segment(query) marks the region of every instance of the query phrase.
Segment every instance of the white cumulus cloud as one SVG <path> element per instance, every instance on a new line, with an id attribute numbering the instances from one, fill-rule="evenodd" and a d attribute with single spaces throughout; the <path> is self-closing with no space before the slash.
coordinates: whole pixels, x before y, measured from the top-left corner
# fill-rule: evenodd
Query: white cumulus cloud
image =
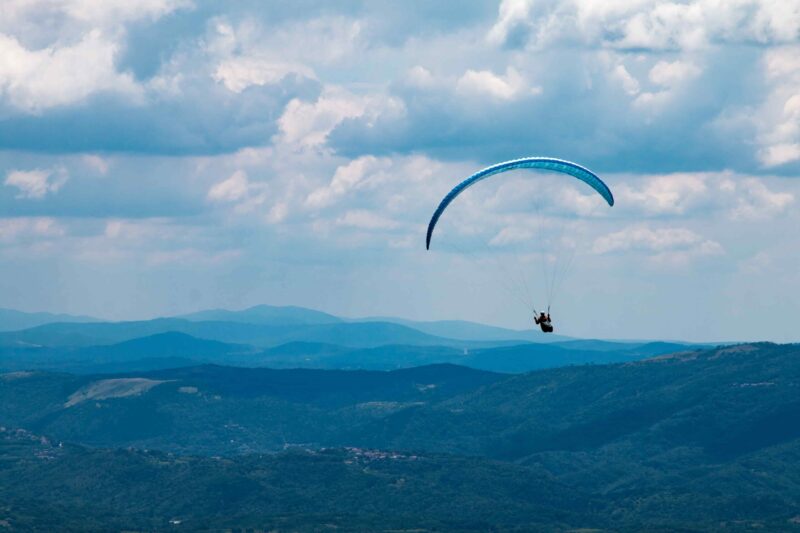
<path id="1" fill-rule="evenodd" d="M 9 21 L 19 23 L 28 18 L 40 18 L 61 14 L 73 19 L 90 23 L 96 25 L 123 23 L 147 18 L 155 20 L 177 9 L 192 6 L 191 0 L 138 0 L 134 2 L 125 0 L 4 0 L 0 12 Z"/>
<path id="2" fill-rule="evenodd" d="M 115 60 L 119 47 L 115 41 L 106 37 L 97 29 L 85 35 L 81 41 L 72 45 L 54 46 L 38 50 L 28 50 L 13 37 L 0 34 L 0 92 L 13 106 L 31 113 L 37 113 L 49 108 L 76 103 L 97 92 L 106 91 L 117 92 L 135 98 L 140 96 L 141 90 L 130 74 L 116 72 Z"/>
<path id="3" fill-rule="evenodd" d="M 280 133 L 276 141 L 307 147 L 313 147 L 323 145 L 331 131 L 345 119 L 360 118 L 376 119 L 384 113 L 395 114 L 403 114 L 403 102 L 394 98 L 377 95 L 356 95 L 336 86 L 328 86 L 315 102 L 309 102 L 296 98 L 290 101 L 278 121 Z"/>
<path id="4" fill-rule="evenodd" d="M 732 219 L 765 219 L 781 215 L 795 199 L 792 192 L 771 189 L 762 179 L 737 175 L 730 172 L 713 172 L 709 173 L 680 173 L 639 177 L 633 180 L 621 182 L 615 188 L 617 208 L 625 212 L 655 216 L 714 216 L 720 213 Z M 773 185 L 782 183 L 772 180 Z"/>
<path id="5" fill-rule="evenodd" d="M 420 89 L 425 89 L 433 87 L 436 85 L 436 80 L 431 71 L 422 66 L 418 65 L 408 70 L 405 80 L 407 84 Z"/>
<path id="6" fill-rule="evenodd" d="M 249 188 L 249 182 L 245 171 L 238 170 L 226 179 L 216 184 L 210 188 L 207 195 L 209 200 L 216 201 L 237 201 L 243 199 L 248 194 Z"/>
<path id="7" fill-rule="evenodd" d="M 656 176 L 642 181 L 637 188 L 625 182 L 615 189 L 620 204 L 634 206 L 639 210 L 654 214 L 683 214 L 696 205 L 703 202 L 709 190 L 706 177 L 700 174 L 674 174 L 662 176 Z"/>
<path id="8" fill-rule="evenodd" d="M 658 0 L 610 1 L 596 2 L 573 0 L 543 2 L 534 0 L 504 0 L 500 5 L 497 20 L 488 33 L 489 41 L 503 46 L 523 39 L 542 47 L 557 42 L 569 42 L 629 49 L 695 49 L 721 42 L 771 44 L 792 42 L 800 37 L 800 8 L 794 0 L 698 0 L 687 2 Z"/>
<path id="9" fill-rule="evenodd" d="M 731 214 L 733 218 L 750 219 L 765 219 L 783 213 L 794 201 L 793 193 L 771 191 L 760 181 L 754 178 L 750 178 L 742 181 L 735 186 L 738 192 L 736 206 L 732 209 Z"/>
<path id="10" fill-rule="evenodd" d="M 316 77 L 312 69 L 298 63 L 291 63 L 277 62 L 262 58 L 239 57 L 227 60 L 218 65 L 213 76 L 216 81 L 223 83 L 228 90 L 239 93 L 251 86 L 260 86 L 277 84 L 289 75 L 296 75 L 312 79 Z"/>
<path id="11" fill-rule="evenodd" d="M 706 238 L 687 228 L 659 228 L 653 229 L 644 225 L 637 225 L 596 238 L 592 248 L 593 252 L 597 254 L 622 253 L 632 252 L 646 254 L 654 263 L 685 264 L 700 257 L 724 254 L 724 249 L 718 242 Z"/>
<path id="12" fill-rule="evenodd" d="M 762 147 L 759 153 L 760 160 L 767 167 L 773 167 L 800 160 L 800 46 L 789 46 L 770 50 L 765 54 L 763 62 L 766 81 L 769 87 L 769 92 L 762 106 L 754 118 L 761 128 L 759 140 Z"/>
<path id="13" fill-rule="evenodd" d="M 218 203 L 233 203 L 237 212 L 242 213 L 251 211 L 256 207 L 264 203 L 267 196 L 266 184 L 262 183 L 254 183 L 249 180 L 247 174 L 242 170 L 237 170 L 227 178 L 217 183 L 210 188 L 207 194 L 208 200 Z"/>
<path id="14" fill-rule="evenodd" d="M 81 157 L 85 165 L 91 168 L 101 175 L 106 175 L 110 167 L 110 164 L 108 160 L 104 158 L 94 154 L 88 154 Z"/>
<path id="15" fill-rule="evenodd" d="M 640 85 L 637 79 L 633 77 L 624 65 L 620 64 L 612 70 L 612 77 L 616 79 L 626 93 L 632 96 L 637 95 L 640 91 Z"/>
<path id="16" fill-rule="evenodd" d="M 363 156 L 337 168 L 329 184 L 311 192 L 306 199 L 306 205 L 313 208 L 319 208 L 329 206 L 351 191 L 371 186 L 380 181 L 385 175 L 384 171 L 391 166 L 391 160 L 369 156 Z"/>
<path id="17" fill-rule="evenodd" d="M 482 94 L 503 100 L 511 100 L 524 95 L 537 94 L 541 92 L 541 87 L 530 86 L 518 71 L 510 66 L 503 77 L 487 70 L 478 71 L 474 70 L 467 70 L 457 83 L 457 91 L 464 93 Z"/>
<path id="18" fill-rule="evenodd" d="M 13 170 L 8 173 L 5 180 L 5 185 L 17 188 L 19 191 L 17 198 L 35 199 L 43 199 L 47 194 L 56 192 L 68 181 L 68 175 L 65 169 L 61 168 L 55 169 L 38 169 L 26 171 L 20 170 Z"/>
<path id="19" fill-rule="evenodd" d="M 0 33 L 38 42 L 43 46 L 49 46 L 66 39 L 74 39 L 78 36 L 92 30 L 98 29 L 115 33 L 126 24 L 145 20 L 151 22 L 182 8 L 192 8 L 193 2 L 189 0 L 3 0 L 0 4 Z"/>
<path id="20" fill-rule="evenodd" d="M 659 61 L 650 69 L 649 76 L 650 81 L 659 85 L 670 87 L 699 75 L 702 71 L 698 66 L 691 62 L 678 60 L 673 62 L 663 61 Z"/>

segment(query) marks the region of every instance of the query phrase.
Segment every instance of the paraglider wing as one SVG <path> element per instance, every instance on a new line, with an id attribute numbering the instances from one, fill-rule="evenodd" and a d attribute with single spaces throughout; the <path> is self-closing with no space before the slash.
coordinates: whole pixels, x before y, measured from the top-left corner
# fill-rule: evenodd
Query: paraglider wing
<path id="1" fill-rule="evenodd" d="M 610 206 L 614 206 L 614 199 L 610 190 L 600 178 L 589 170 L 575 163 L 554 158 L 542 157 L 530 157 L 505 162 L 490 166 L 472 175 L 454 187 L 442 200 L 433 215 L 428 225 L 426 241 L 426 249 L 430 249 L 430 243 L 433 231 L 440 217 L 451 202 L 460 194 L 475 183 L 494 175 L 516 169 L 525 168 L 548 170 L 570 175 L 586 183 L 602 196 Z"/>

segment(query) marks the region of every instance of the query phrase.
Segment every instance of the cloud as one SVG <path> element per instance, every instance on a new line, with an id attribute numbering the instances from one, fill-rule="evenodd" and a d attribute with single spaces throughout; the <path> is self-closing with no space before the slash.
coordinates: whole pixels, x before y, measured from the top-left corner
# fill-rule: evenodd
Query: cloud
<path id="1" fill-rule="evenodd" d="M 267 193 L 267 186 L 263 183 L 251 183 L 246 174 L 243 170 L 238 170 L 225 179 L 215 184 L 208 191 L 207 196 L 208 200 L 218 203 L 232 203 L 236 205 L 236 211 L 240 213 L 249 212 L 266 201 Z"/>
<path id="2" fill-rule="evenodd" d="M 779 295 L 799 286 L 794 271 L 780 278 L 753 275 L 768 253 L 771 268 L 784 269 L 799 244 L 791 232 L 777 230 L 797 226 L 800 84 L 794 2 L 612 0 L 601 2 L 540 0 L 496 3 L 462 0 L 456 10 L 448 3 L 345 2 L 331 3 L 9 0 L 0 3 L 0 178 L 12 181 L 0 189 L 0 227 L 5 285 L 0 290 L 8 305 L 16 304 L 14 286 L 41 287 L 18 297 L 28 307 L 62 304 L 107 308 L 111 293 L 123 314 L 147 314 L 189 305 L 243 305 L 265 301 L 321 306 L 343 313 L 431 313 L 430 319 L 500 309 L 493 319 L 513 325 L 517 315 L 503 294 L 463 292 L 464 283 L 452 283 L 455 262 L 467 262 L 452 248 L 484 249 L 481 259 L 540 251 L 543 225 L 556 248 L 562 229 L 581 255 L 573 287 L 584 296 L 569 312 L 586 334 L 650 336 L 644 313 L 625 321 L 624 330 L 592 330 L 593 303 L 625 310 L 645 293 L 655 307 L 669 308 L 669 299 L 709 287 L 702 303 L 714 317 L 726 308 L 725 285 L 737 285 L 748 275 Z M 459 197 L 440 222 L 434 246 L 453 253 L 422 254 L 426 222 L 444 194 L 465 177 L 488 164 L 526 155 L 552 155 L 576 161 L 601 174 L 616 194 L 614 209 L 580 182 L 542 173 L 511 173 L 486 182 Z M 642 272 L 642 265 L 684 265 L 703 260 L 703 268 L 677 281 L 665 273 Z M 597 298 L 608 286 L 619 293 L 613 298 Z M 649 283 L 660 283 L 663 291 L 641 290 Z M 753 256 L 753 269 L 735 267 Z M 424 284 L 436 291 L 409 291 Z M 70 182 L 59 184 L 61 167 Z"/>
<path id="3" fill-rule="evenodd" d="M 284 201 L 279 201 L 272 206 L 268 212 L 266 218 L 266 222 L 273 224 L 278 224 L 282 222 L 289 216 L 290 212 L 290 208 L 288 203 Z"/>
<path id="4" fill-rule="evenodd" d="M 216 63 L 213 75 L 214 79 L 224 84 L 229 90 L 238 93 L 251 86 L 275 84 L 290 75 L 312 79 L 318 78 L 310 64 L 325 65 L 333 63 L 358 51 L 361 22 L 341 16 L 326 16 L 306 20 L 292 21 L 286 24 L 272 27 L 254 17 L 248 17 L 236 23 L 229 22 L 228 17 L 220 17 L 215 20 L 214 29 L 205 47 L 209 55 Z"/>
<path id="5" fill-rule="evenodd" d="M 96 24 L 101 24 L 111 22 L 116 23 L 140 20 L 145 18 L 153 20 L 179 9 L 192 6 L 192 0 L 142 0 L 135 2 L 128 2 L 124 0 L 69 0 L 62 2 L 64 11 L 74 18 Z"/>
<path id="6" fill-rule="evenodd" d="M 249 188 L 249 182 L 246 173 L 241 171 L 237 171 L 228 178 L 214 185 L 208 192 L 208 198 L 213 201 L 238 201 L 244 198 L 248 194 Z"/>
<path id="7" fill-rule="evenodd" d="M 511 226 L 502 228 L 489 242 L 489 246 L 504 246 L 517 244 L 531 241 L 537 233 L 530 228 L 522 226 Z"/>
<path id="8" fill-rule="evenodd" d="M 10 244 L 31 243 L 36 240 L 54 238 L 60 237 L 65 235 L 66 231 L 57 220 L 49 217 L 20 217 L 18 218 L 0 218 L 0 243 L 6 245 Z"/>
<path id="9" fill-rule="evenodd" d="M 642 92 L 637 94 L 633 104 L 635 108 L 658 112 L 663 110 L 674 99 L 679 96 L 679 91 L 692 80 L 700 75 L 702 71 L 698 66 L 689 61 L 678 60 L 673 62 L 661 61 L 657 62 L 650 70 L 648 74 L 648 79 L 653 86 L 652 90 Z"/>
<path id="10" fill-rule="evenodd" d="M 718 212 L 734 219 L 766 219 L 780 215 L 795 200 L 792 192 L 771 190 L 761 179 L 724 172 L 714 173 L 680 173 L 651 176 L 642 176 L 624 181 L 615 187 L 617 209 L 629 214 L 665 217 L 698 216 L 712 216 Z"/>
<path id="11" fill-rule="evenodd" d="M 102 175 L 106 175 L 110 167 L 110 164 L 108 160 L 94 154 L 87 154 L 82 156 L 82 159 L 86 166 L 90 167 L 97 172 Z"/>
<path id="12" fill-rule="evenodd" d="M 98 31 L 120 44 L 127 34 L 126 30 L 133 24 L 150 24 L 175 12 L 193 6 L 192 0 L 145 0 L 134 2 L 118 0 L 5 0 L 0 5 L 0 33 L 8 37 L 14 37 L 31 50 L 56 49 L 69 46 L 80 41 L 90 32 Z"/>
<path id="13" fill-rule="evenodd" d="M 320 89 L 319 82 L 301 75 L 281 75 L 281 69 L 311 72 L 294 61 L 254 54 L 244 56 L 239 49 L 218 50 L 211 45 L 218 37 L 214 24 L 204 19 L 215 9 L 203 8 L 198 14 L 189 10 L 177 12 L 186 2 L 144 2 L 129 9 L 114 1 L 108 3 L 109 16 L 102 15 L 102 23 L 77 19 L 48 4 L 92 6 L 92 2 L 49 2 L 37 16 L 52 15 L 52 24 L 63 23 L 58 29 L 23 25 L 16 35 L 0 32 L 0 144 L 7 148 L 44 152 L 114 152 L 180 154 L 195 153 L 212 154 L 235 150 L 243 146 L 264 146 L 277 129 L 276 119 L 292 98 L 314 98 Z M 150 50 L 153 65 L 143 71 L 137 65 L 137 50 Z M 26 9 L 22 21 L 35 18 Z M 164 42 L 164 33 L 170 33 L 169 43 Z"/>
<path id="14" fill-rule="evenodd" d="M 593 249 L 595 253 L 601 254 L 625 251 L 662 251 L 693 246 L 703 241 L 702 237 L 690 230 L 681 228 L 669 228 L 653 230 L 646 226 L 634 226 L 624 230 L 606 235 L 597 239 L 594 244 Z"/>
<path id="15" fill-rule="evenodd" d="M 362 118 L 368 123 L 379 115 L 391 115 L 402 114 L 403 110 L 402 102 L 396 99 L 379 96 L 359 96 L 337 87 L 325 87 L 319 98 L 314 102 L 308 102 L 298 99 L 291 100 L 278 120 L 280 134 L 276 141 L 307 147 L 319 146 L 325 143 L 329 134 L 341 123 L 348 119 Z"/>
<path id="16" fill-rule="evenodd" d="M 140 267 L 158 268 L 164 267 L 173 268 L 189 264 L 198 267 L 211 267 L 240 259 L 242 251 L 232 246 L 230 240 L 222 239 L 202 227 L 182 224 L 168 218 L 154 218 L 139 220 L 112 218 L 87 227 L 84 223 L 70 232 L 61 231 L 62 238 L 58 240 L 46 251 L 51 255 L 56 255 L 64 260 L 76 261 L 80 264 L 90 263 L 111 269 L 116 264 L 129 264 L 135 260 Z"/>
<path id="17" fill-rule="evenodd" d="M 503 0 L 499 6 L 499 12 L 497 20 L 488 33 L 487 38 L 489 42 L 497 45 L 512 44 L 513 40 L 522 33 L 526 33 L 531 30 L 529 20 L 530 13 L 533 6 L 533 2 L 528 0 Z"/>
<path id="18" fill-rule="evenodd" d="M 732 209 L 731 214 L 734 219 L 767 219 L 783 213 L 794 201 L 794 194 L 787 192 L 774 192 L 770 190 L 759 180 L 751 178 L 743 180 L 735 185 L 738 194 L 736 207 Z"/>
<path id="19" fill-rule="evenodd" d="M 724 253 L 723 247 L 716 241 L 707 239 L 691 230 L 686 228 L 661 228 L 653 229 L 645 225 L 636 225 L 596 238 L 591 250 L 596 254 L 627 253 L 644 253 L 655 263 L 684 264 L 701 257 L 719 255 Z"/>
<path id="20" fill-rule="evenodd" d="M 488 30 L 486 14 L 497 8 L 478 2 L 462 2 L 458 13 L 442 7 L 391 8 L 386 5 L 348 4 L 313 10 L 273 5 L 253 10 L 251 5 L 217 6 L 152 0 L 128 7 L 119 2 L 35 2 L 68 29 L 23 29 L 13 39 L 26 54 L 49 53 L 51 62 L 65 64 L 60 55 L 83 46 L 96 49 L 89 75 L 62 83 L 30 83 L 18 75 L 10 86 L 1 84 L 12 116 L 0 124 L 0 144 L 17 149 L 56 152 L 116 152 L 173 154 L 220 154 L 248 147 L 288 144 L 299 150 L 327 150 L 346 157 L 421 154 L 444 159 L 464 159 L 458 152 L 469 149 L 473 159 L 486 163 L 528 153 L 553 153 L 608 171 L 710 170 L 730 166 L 742 171 L 760 163 L 793 162 L 799 141 L 791 135 L 769 140 L 770 125 L 747 112 L 760 90 L 751 67 L 764 49 L 688 48 L 626 48 L 620 42 L 650 24 L 658 29 L 685 18 L 685 6 L 650 2 L 502 2 L 494 30 Z M 771 46 L 776 21 L 790 25 L 791 13 L 753 4 L 750 13 L 765 20 L 749 21 L 739 15 L 748 9 L 719 7 L 717 12 L 732 14 L 733 20 L 712 21 L 713 2 L 700 2 L 709 41 L 715 43 L 738 42 L 739 22 L 772 30 L 759 32 Z M 19 7 L 15 20 L 33 24 L 35 10 Z M 513 40 L 536 47 L 533 53 L 518 54 Z M 724 86 L 726 98 L 712 101 L 704 95 Z M 760 133 L 756 144 L 753 131 L 743 131 L 741 123 Z M 728 117 L 741 117 L 735 128 Z M 139 55 L 148 55 L 145 69 Z M 792 123 L 790 114 L 779 123 Z"/>
<path id="21" fill-rule="evenodd" d="M 386 157 L 363 156 L 344 162 L 336 167 L 332 178 L 312 186 L 302 201 L 302 207 L 316 213 L 326 210 L 332 212 L 337 209 L 362 209 L 377 210 L 406 220 L 430 215 L 427 208 L 434 209 L 442 185 L 449 187 L 453 180 L 465 172 L 460 165 L 449 165 L 421 156 L 408 156 Z"/>
<path id="22" fill-rule="evenodd" d="M 770 44 L 792 42 L 800 36 L 800 11 L 794 3 L 769 0 L 746 0 L 723 2 L 712 0 L 699 0 L 687 3 L 658 0 L 644 0 L 633 2 L 583 2 L 578 0 L 533 2 L 535 0 L 504 0 L 500 5 L 496 22 L 488 32 L 487 38 L 492 44 L 515 47 L 529 44 L 540 47 L 577 42 L 584 45 L 603 46 L 625 49 L 651 49 L 658 50 L 695 49 L 719 43 L 747 43 Z"/>
<path id="23" fill-rule="evenodd" d="M 289 75 L 297 75 L 312 79 L 316 78 L 313 70 L 301 64 L 273 62 L 265 59 L 243 58 L 235 58 L 219 64 L 213 76 L 216 81 L 223 83 L 228 90 L 238 93 L 253 85 L 259 86 L 276 84 Z"/>
<path id="24" fill-rule="evenodd" d="M 640 180 L 641 184 L 638 188 L 628 183 L 624 183 L 615 189 L 619 204 L 652 214 L 668 214 L 677 215 L 685 213 L 690 209 L 705 201 L 709 192 L 708 177 L 701 174 L 674 174 L 663 176 L 657 176 Z"/>
<path id="25" fill-rule="evenodd" d="M 105 91 L 116 92 L 135 99 L 141 97 L 141 89 L 129 74 L 116 72 L 114 61 L 119 46 L 96 30 L 86 34 L 80 42 L 71 46 L 51 47 L 33 51 L 26 49 L 14 38 L 0 34 L 0 92 L 14 107 L 30 113 L 39 113 L 49 108 L 67 105 L 82 101 L 92 94 Z"/>
<path id="26" fill-rule="evenodd" d="M 108 26 L 145 19 L 155 20 L 178 9 L 189 7 L 193 4 L 190 0 L 142 0 L 135 2 L 123 0 L 61 0 L 57 1 L 47 0 L 6 0 L 1 11 L 6 24 L 1 26 L 6 30 L 15 28 L 34 19 L 44 24 L 46 19 L 61 16 L 93 26 Z"/>
<path id="27" fill-rule="evenodd" d="M 313 208 L 323 208 L 331 205 L 351 191 L 370 186 L 381 180 L 381 173 L 390 166 L 391 162 L 385 158 L 376 158 L 372 156 L 365 156 L 353 160 L 346 164 L 337 168 L 329 184 L 311 192 L 306 199 L 306 205 Z"/>
<path id="28" fill-rule="evenodd" d="M 739 262 L 738 268 L 743 272 L 747 274 L 752 274 L 763 275 L 765 274 L 774 267 L 774 259 L 767 251 L 760 251 L 753 255 Z"/>
<path id="29" fill-rule="evenodd" d="M 667 87 L 671 87 L 697 76 L 701 73 L 701 69 L 696 65 L 690 62 L 678 60 L 672 62 L 664 61 L 660 61 L 653 66 L 649 72 L 649 78 L 652 83 Z"/>
<path id="30" fill-rule="evenodd" d="M 759 141 L 762 147 L 758 154 L 762 164 L 768 167 L 776 167 L 800 160 L 800 46 L 788 46 L 768 51 L 764 56 L 763 67 L 766 80 L 769 87 L 769 92 L 754 119 L 759 125 L 761 130 Z"/>
<path id="31" fill-rule="evenodd" d="M 458 91 L 467 94 L 487 95 L 502 100 L 512 100 L 526 94 L 531 95 L 540 94 L 541 87 L 531 87 L 515 68 L 509 67 L 506 71 L 505 77 L 499 76 L 490 71 L 483 71 L 467 70 L 457 83 L 456 87 Z"/>
<path id="32" fill-rule="evenodd" d="M 566 47 L 542 49 L 530 54 L 517 54 L 499 49 L 492 61 L 506 71 L 474 67 L 468 59 L 449 59 L 449 63 L 429 62 L 404 71 L 401 79 L 380 91 L 383 96 L 398 101 L 401 113 L 382 112 L 381 108 L 369 116 L 354 116 L 336 123 L 327 134 L 325 144 L 341 155 L 348 156 L 422 153 L 440 159 L 456 159 L 467 150 L 474 159 L 486 164 L 524 155 L 548 154 L 574 160 L 601 172 L 658 172 L 684 170 L 706 171 L 730 168 L 751 173 L 759 168 L 750 119 L 730 120 L 753 102 L 753 91 L 759 91 L 753 65 L 759 64 L 761 51 L 754 49 L 736 53 L 730 48 L 680 55 L 642 52 L 636 55 L 603 48 Z M 465 51 L 464 58 L 487 53 L 478 48 Z M 727 99 L 709 97 L 724 90 Z M 735 69 L 740 82 L 730 80 Z"/>
<path id="33" fill-rule="evenodd" d="M 286 50 L 282 48 L 280 54 L 276 53 L 276 49 L 266 46 L 255 37 L 262 34 L 263 30 L 251 22 L 245 23 L 236 28 L 224 21 L 218 21 L 215 27 L 215 33 L 206 48 L 212 57 L 220 57 L 213 71 L 212 78 L 234 93 L 239 93 L 252 86 L 276 85 L 288 76 L 294 76 L 317 79 L 313 69 L 300 62 L 286 59 Z"/>
<path id="34" fill-rule="evenodd" d="M 534 214 L 539 218 L 546 216 L 573 217 L 577 215 L 585 217 L 601 217 L 609 214 L 609 206 L 601 196 L 586 185 L 564 174 L 527 170 L 517 170 L 492 180 L 491 184 L 482 184 L 480 188 L 466 191 L 465 195 L 473 194 L 474 207 L 489 210 L 496 213 Z"/>
<path id="35" fill-rule="evenodd" d="M 16 188 L 20 191 L 16 198 L 27 199 L 41 199 L 50 193 L 56 193 L 65 184 L 68 179 L 68 174 L 64 168 L 48 169 L 50 170 L 39 169 L 27 171 L 17 170 L 10 171 L 7 175 L 4 184 Z"/>
<path id="36" fill-rule="evenodd" d="M 618 80 L 625 92 L 632 96 L 639 94 L 640 90 L 640 84 L 628 71 L 624 65 L 620 64 L 613 69 L 613 77 Z"/>
<path id="37" fill-rule="evenodd" d="M 336 220 L 337 225 L 366 230 L 388 230 L 397 228 L 400 225 L 395 221 L 373 212 L 365 210 L 348 210 Z"/>
<path id="38" fill-rule="evenodd" d="M 411 86 L 422 89 L 432 88 L 438 83 L 434 76 L 429 70 L 422 66 L 417 65 L 408 70 L 404 81 Z"/>
<path id="39" fill-rule="evenodd" d="M 765 166 L 770 167 L 778 166 L 800 160 L 800 143 L 780 143 L 765 147 L 760 152 L 760 157 Z"/>

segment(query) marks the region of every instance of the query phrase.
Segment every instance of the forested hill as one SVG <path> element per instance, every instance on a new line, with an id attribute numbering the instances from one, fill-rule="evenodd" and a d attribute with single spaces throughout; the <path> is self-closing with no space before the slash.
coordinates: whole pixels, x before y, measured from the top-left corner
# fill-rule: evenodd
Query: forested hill
<path id="1" fill-rule="evenodd" d="M 392 462 L 393 475 L 364 478 L 345 470 L 327 479 L 344 492 L 407 482 L 415 490 L 406 504 L 416 518 L 405 523 L 436 529 L 435 513 L 416 500 L 456 489 L 463 495 L 477 489 L 458 484 L 456 472 L 468 467 L 485 476 L 486 501 L 508 502 L 507 495 L 519 490 L 528 504 L 543 498 L 538 489 L 556 497 L 563 486 L 576 497 L 575 508 L 554 503 L 549 525 L 555 530 L 577 527 L 661 531 L 765 528 L 769 530 L 792 530 L 800 520 L 800 428 L 800 348 L 796 345 L 748 344 L 701 351 L 687 351 L 624 364 L 574 366 L 514 375 L 502 375 L 444 364 L 389 372 L 249 369 L 208 366 L 121 375 L 78 376 L 43 372 L 12 373 L 0 375 L 0 425 L 44 435 L 52 442 L 70 442 L 96 447 L 162 450 L 183 455 L 227 456 L 231 468 L 197 459 L 201 480 L 196 490 L 213 491 L 220 476 L 237 486 L 266 490 L 270 477 L 252 481 L 253 453 L 297 448 L 312 457 L 326 449 L 359 448 L 423 457 L 442 476 L 422 481 L 414 463 Z M 133 452 L 113 454 L 85 450 L 74 453 L 112 473 L 117 460 L 135 465 L 148 462 Z M 509 529 L 543 528 L 534 508 L 522 504 L 507 513 Z M 270 507 L 244 498 L 253 514 L 268 523 L 283 510 L 301 508 L 306 500 L 287 498 L 285 507 Z M 362 512 L 346 508 L 365 524 L 390 507 L 388 493 L 375 492 L 388 500 Z M 28 484 L 5 489 L 5 500 L 30 496 Z M 171 476 L 179 476 L 181 459 L 158 459 Z M 23 464 L 13 475 L 34 480 L 43 467 L 34 462 L 28 478 Z M 74 476 L 67 463 L 54 463 L 53 476 Z M 149 505 L 148 495 L 142 490 L 137 504 Z M 333 462 L 353 465 L 346 453 Z M 535 475 L 536 487 L 524 484 Z"/>
<path id="2" fill-rule="evenodd" d="M 680 353 L 622 364 L 572 366 L 511 376 L 447 365 L 435 365 L 391 372 L 251 369 L 210 366 L 99 376 L 76 376 L 43 372 L 5 374 L 0 381 L 0 423 L 42 431 L 81 442 L 175 448 L 199 453 L 198 442 L 212 454 L 236 448 L 266 451 L 287 442 L 435 450 L 520 460 L 532 454 L 556 450 L 585 451 L 622 443 L 640 450 L 652 445 L 696 448 L 714 456 L 737 455 L 800 437 L 800 428 L 790 422 L 800 415 L 797 393 L 800 388 L 800 351 L 796 345 L 754 344 Z M 204 429 L 224 419 L 243 430 L 235 435 L 219 426 L 211 436 Z M 319 425 L 309 422 L 320 417 L 328 422 Z M 93 401 L 73 401 L 82 394 Z"/>
<path id="3" fill-rule="evenodd" d="M 64 531 L 87 532 L 126 531 L 391 531 L 438 531 L 483 532 L 492 530 L 547 531 L 576 525 L 601 523 L 590 495 L 580 494 L 539 468 L 513 465 L 476 458 L 357 449 L 293 450 L 277 454 L 240 456 L 227 458 L 182 457 L 155 451 L 89 449 L 73 445 L 64 445 L 25 431 L 0 429 L 0 525 L 12 531 Z"/>
<path id="4" fill-rule="evenodd" d="M 582 452 L 624 445 L 645 455 L 653 451 L 672 448 L 695 449 L 707 456 L 718 458 L 736 456 L 800 438 L 800 426 L 791 420 L 800 420 L 800 345 L 742 344 L 705 351 L 687 351 L 624 364 L 571 366 L 514 376 L 481 389 L 440 403 L 419 408 L 413 415 L 404 415 L 402 424 L 388 421 L 363 433 L 368 442 L 391 446 L 412 447 L 434 435 L 439 449 L 519 460 L 533 454 L 557 450 Z"/>

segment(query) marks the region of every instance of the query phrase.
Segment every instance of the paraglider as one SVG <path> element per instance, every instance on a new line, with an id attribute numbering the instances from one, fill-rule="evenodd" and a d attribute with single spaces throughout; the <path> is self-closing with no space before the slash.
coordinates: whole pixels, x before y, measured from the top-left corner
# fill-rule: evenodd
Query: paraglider
<path id="1" fill-rule="evenodd" d="M 603 198 L 609 206 L 614 206 L 613 194 L 607 185 L 594 173 L 585 167 L 569 161 L 548 157 L 528 157 L 499 163 L 480 170 L 459 183 L 443 198 L 434 212 L 428 225 L 426 239 L 426 249 L 430 249 L 433 233 L 437 223 L 447 208 L 460 194 L 473 185 L 492 176 L 518 169 L 534 169 L 550 171 L 567 175 L 575 178 L 587 184 Z M 553 331 L 552 322 L 550 318 L 548 301 L 548 312 L 537 316 L 534 309 L 534 321 L 546 334 Z"/>
<path id="2" fill-rule="evenodd" d="M 541 327 L 542 332 L 547 333 L 552 333 L 554 329 L 552 325 L 552 321 L 549 312 L 541 312 L 537 318 L 536 313 L 534 309 L 534 322 Z"/>

